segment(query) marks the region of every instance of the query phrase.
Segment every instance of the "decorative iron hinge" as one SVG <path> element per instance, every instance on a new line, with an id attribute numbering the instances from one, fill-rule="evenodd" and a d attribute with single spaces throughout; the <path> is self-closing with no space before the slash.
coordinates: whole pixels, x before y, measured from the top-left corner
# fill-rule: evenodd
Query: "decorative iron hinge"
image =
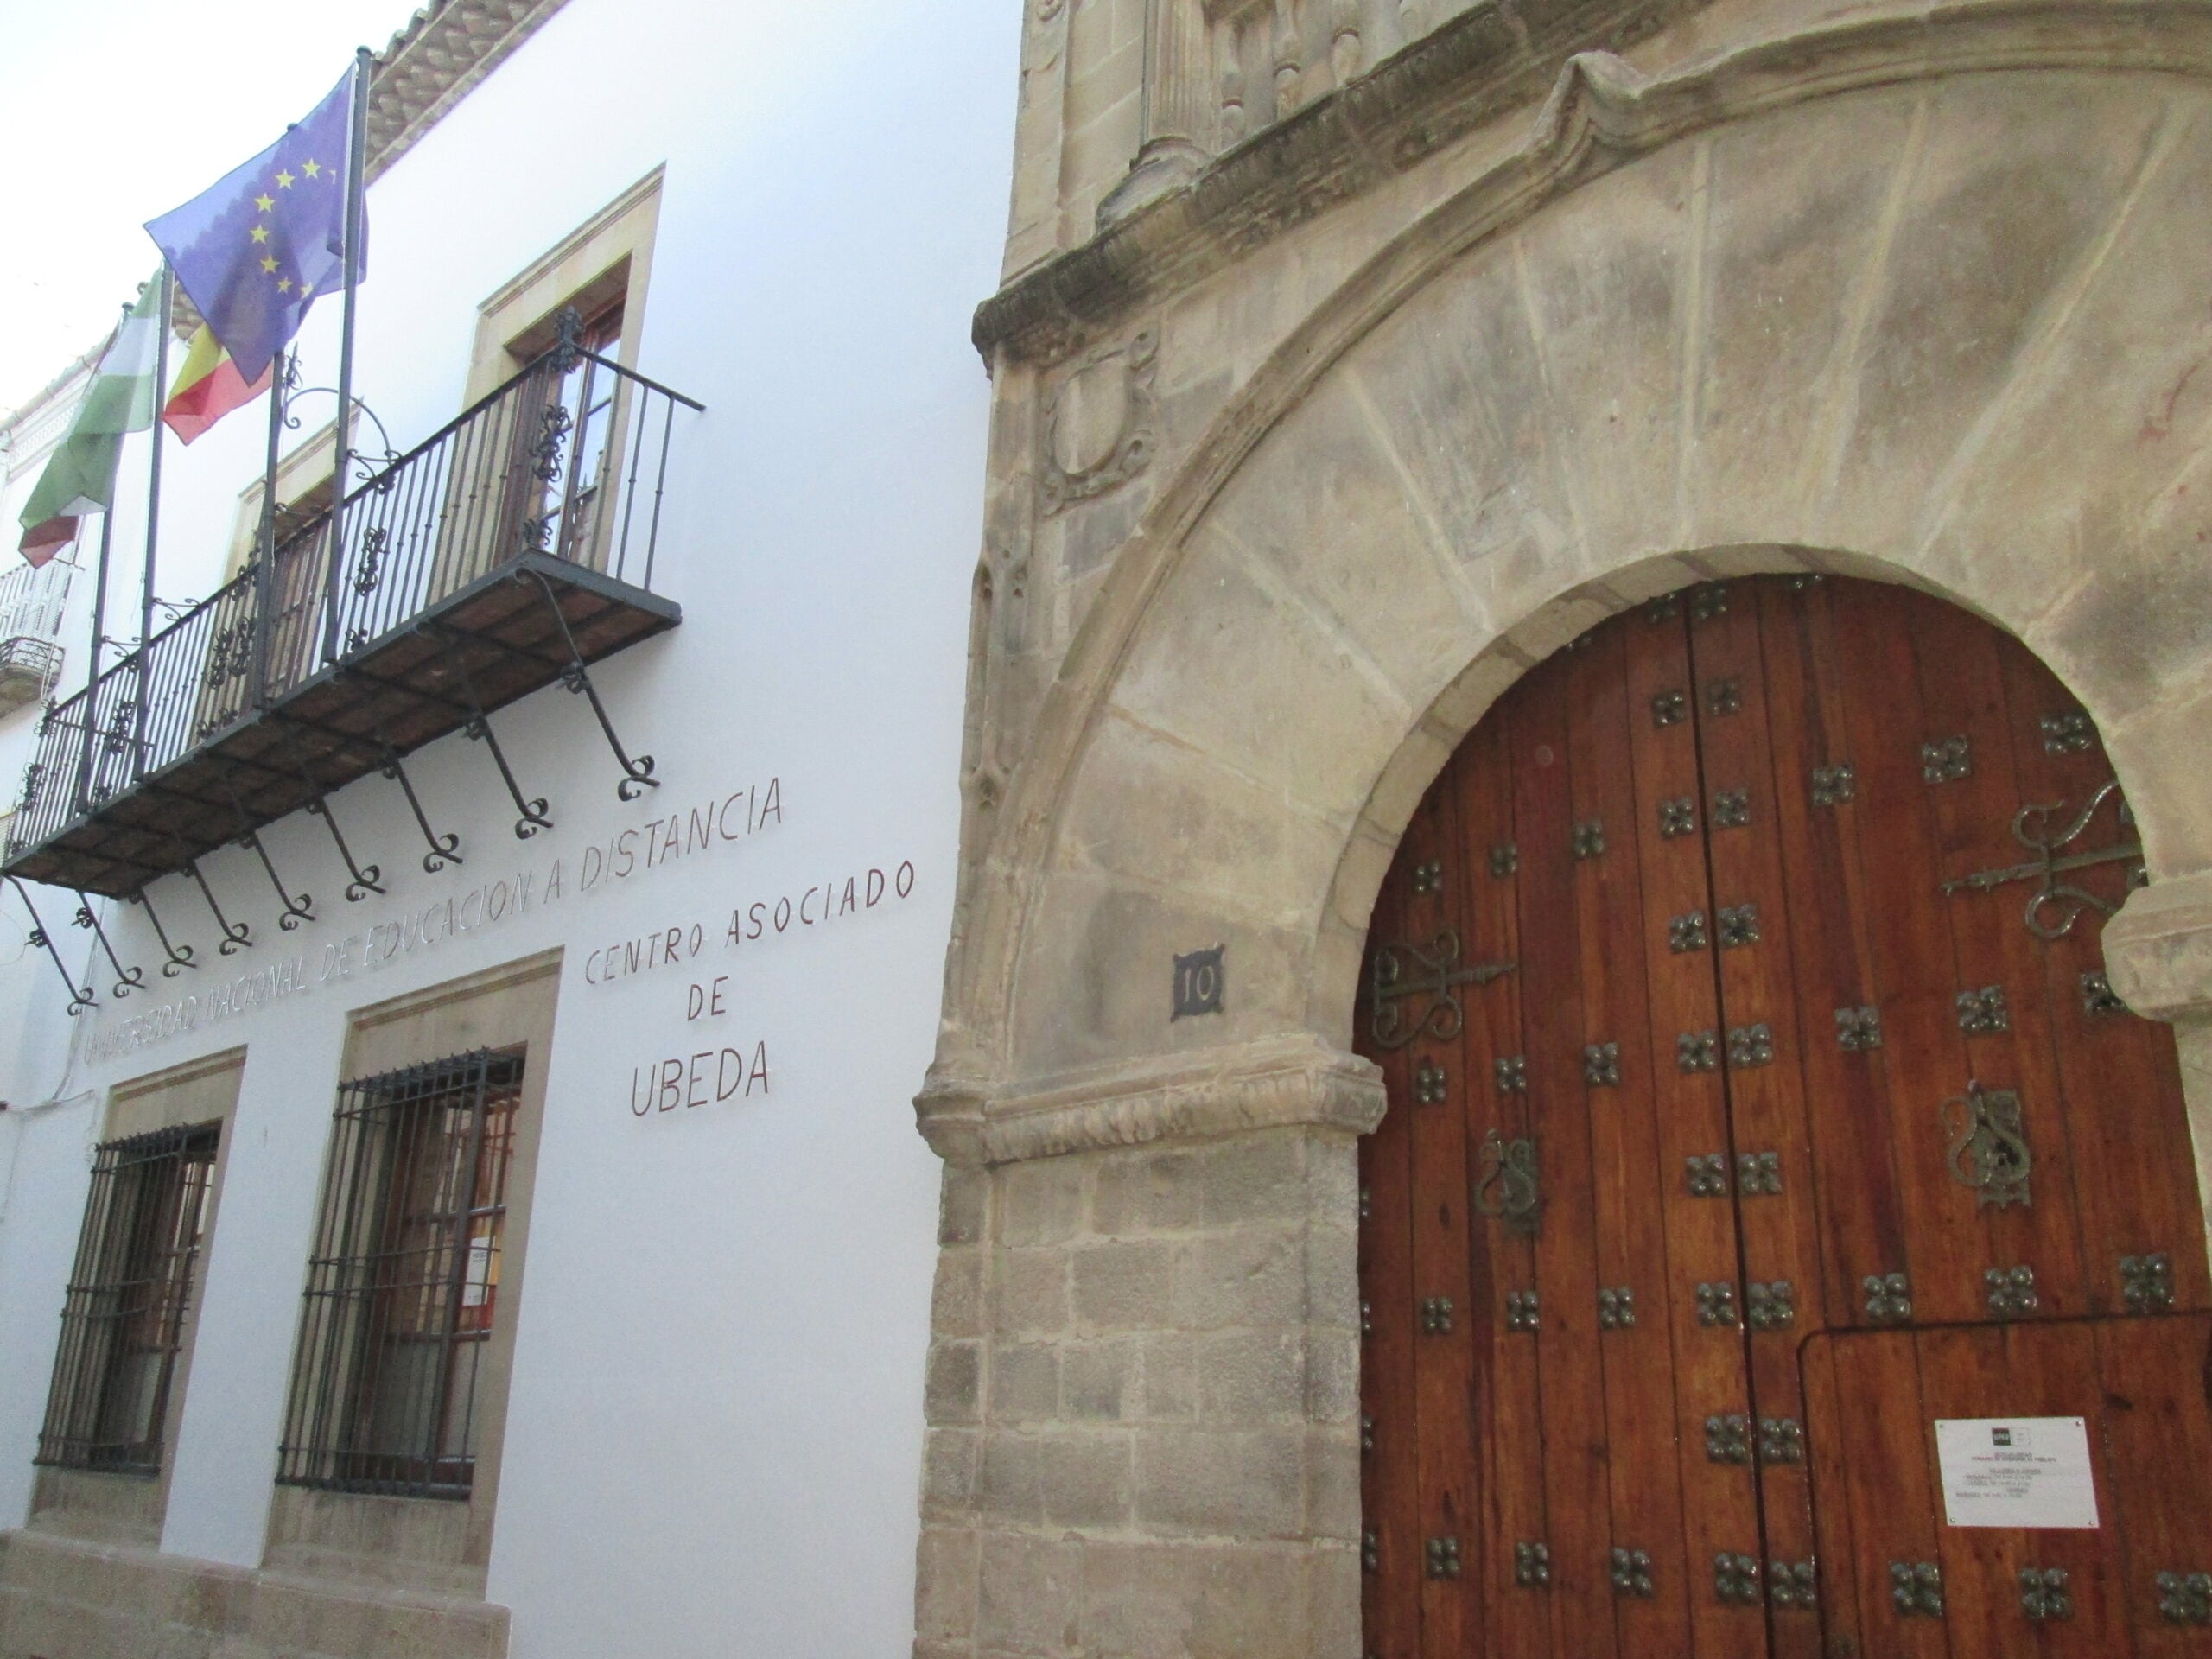
<path id="1" fill-rule="evenodd" d="M 1747 827 L 1751 821 L 1748 790 L 1738 789 L 1715 792 L 1712 799 L 1709 822 L 1715 830 Z"/>
<path id="2" fill-rule="evenodd" d="M 1732 677 L 1712 683 L 1705 690 L 1705 705 L 1708 715 L 1725 717 L 1738 714 L 1743 707 L 1739 681 Z"/>
<path id="3" fill-rule="evenodd" d="M 1493 844 L 1488 851 L 1488 866 L 1491 875 L 1495 879 L 1505 879 L 1515 874 L 1518 868 L 1517 843 L 1508 842 Z"/>
<path id="4" fill-rule="evenodd" d="M 1673 839 L 1694 833 L 1696 823 L 1696 806 L 1694 798 L 1684 797 L 1662 800 L 1657 810 L 1658 828 L 1662 839 Z"/>
<path id="5" fill-rule="evenodd" d="M 1958 1028 L 1969 1036 L 2010 1032 L 2009 1007 L 2002 985 L 1991 985 L 1978 991 L 1970 989 L 1955 994 Z"/>
<path id="6" fill-rule="evenodd" d="M 1771 1027 L 1764 1022 L 1729 1029 L 1727 1035 L 1727 1058 L 1732 1067 L 1745 1069 L 1766 1065 L 1772 1062 L 1775 1053 Z"/>
<path id="7" fill-rule="evenodd" d="M 1669 948 L 1672 953 L 1683 954 L 1705 950 L 1708 944 L 1707 918 L 1703 910 L 1697 910 L 1669 919 L 1668 930 Z"/>
<path id="8" fill-rule="evenodd" d="M 1715 1031 L 1708 1029 L 1700 1032 L 1679 1033 L 1677 1040 L 1677 1058 L 1679 1070 L 1686 1073 L 1717 1071 L 1719 1065 L 1719 1035 Z"/>
<path id="9" fill-rule="evenodd" d="M 1459 1580 L 1462 1573 L 1461 1541 L 1455 1536 L 1440 1536 L 1426 1539 L 1424 1554 L 1427 1576 L 1433 1580 Z"/>
<path id="10" fill-rule="evenodd" d="M 1945 1616 L 1941 1567 L 1933 1561 L 1892 1561 L 1889 1565 L 1893 1604 L 1901 1617 L 1921 1617 L 1940 1618 Z"/>
<path id="11" fill-rule="evenodd" d="M 1922 743 L 1920 752 L 1924 781 L 1933 785 L 1963 780 L 1972 775 L 1972 745 L 1969 736 L 1959 734 Z"/>
<path id="12" fill-rule="evenodd" d="M 1698 1322 L 1702 1326 L 1735 1326 L 1739 1323 L 1735 1285 L 1729 1281 L 1702 1281 L 1695 1286 L 1696 1313 Z"/>
<path id="13" fill-rule="evenodd" d="M 1717 928 L 1720 947 L 1724 949 L 1744 947 L 1757 943 L 1761 936 L 1758 906 L 1753 902 L 1737 906 L 1720 907 L 1716 913 Z"/>
<path id="14" fill-rule="evenodd" d="M 1500 1094 L 1525 1092 L 1528 1087 L 1526 1057 L 1518 1055 L 1494 1058 L 1493 1074 L 1496 1089 Z"/>
<path id="15" fill-rule="evenodd" d="M 1944 1101 L 1939 1114 L 1945 1133 L 1951 1137 L 1946 1161 L 1955 1180 L 1977 1192 L 1977 1208 L 2031 1204 L 2030 1184 L 2033 1160 L 2024 1134 L 2022 1107 L 2016 1091 L 1985 1090 L 1978 1082 L 1970 1082 L 1967 1094 Z"/>
<path id="16" fill-rule="evenodd" d="M 1746 1286 L 1747 1322 L 1753 1331 L 1777 1330 L 1791 1325 L 1795 1321 L 1794 1287 L 1790 1281 L 1778 1281 L 1769 1283 L 1751 1282 Z"/>
<path id="17" fill-rule="evenodd" d="M 1879 1324 L 1896 1324 L 1910 1320 L 1913 1310 L 1908 1274 L 1901 1272 L 1866 1276 L 1861 1283 L 1865 1296 L 1865 1312 L 1871 1321 Z"/>
<path id="18" fill-rule="evenodd" d="M 1745 1415 L 1731 1414 L 1708 1416 L 1705 1421 L 1706 1455 L 1709 1462 L 1729 1465 L 1749 1465 L 1753 1456 L 1749 1420 Z"/>
<path id="19" fill-rule="evenodd" d="M 1614 1547 L 1610 1555 L 1610 1580 L 1616 1596 L 1650 1599 L 1656 1595 L 1652 1570 L 1652 1557 L 1647 1550 Z"/>
<path id="20" fill-rule="evenodd" d="M 1502 1222 L 1509 1232 L 1531 1236 L 1538 1231 L 1541 1220 L 1541 1195 L 1536 1145 L 1533 1138 L 1518 1138 L 1508 1142 L 1495 1128 L 1488 1133 L 1480 1148 L 1481 1173 L 1472 1189 L 1472 1204 L 1478 1212 Z"/>
<path id="21" fill-rule="evenodd" d="M 1461 944 L 1455 930 L 1441 931 L 1426 951 L 1410 942 L 1379 947 L 1373 958 L 1370 978 L 1371 1033 L 1377 1045 L 1388 1050 L 1403 1047 L 1423 1036 L 1447 1042 L 1458 1037 L 1465 1027 L 1465 1012 L 1458 989 L 1465 984 L 1485 985 L 1515 970 L 1515 963 L 1489 963 L 1460 967 Z M 1417 1019 L 1407 1021 L 1401 1003 L 1417 995 L 1429 998 Z"/>
<path id="22" fill-rule="evenodd" d="M 2212 1625 L 2212 1572 L 2161 1571 L 2155 1574 L 2154 1586 L 2160 1598 L 2158 1608 L 2161 1618 L 2170 1624 L 2196 1626 Z"/>
<path id="23" fill-rule="evenodd" d="M 1448 1333 L 1452 1328 L 1453 1302 L 1449 1297 L 1431 1297 L 1421 1300 L 1419 1308 L 1420 1326 L 1425 1334 L 1438 1335 Z"/>
<path id="24" fill-rule="evenodd" d="M 1759 1561 L 1756 1556 L 1747 1554 L 1723 1551 L 1715 1554 L 1713 1566 L 1714 1590 L 1717 1599 L 1725 1605 L 1758 1605 L 1762 1599 Z"/>
<path id="25" fill-rule="evenodd" d="M 1778 1151 L 1739 1153 L 1737 1159 L 1737 1183 L 1739 1192 L 1745 1198 L 1778 1195 L 1783 1191 Z"/>
<path id="26" fill-rule="evenodd" d="M 1943 882 L 1940 889 L 1946 893 L 1988 891 L 2016 881 L 2032 880 L 2038 884 L 2025 903 L 2024 924 L 2037 937 L 2050 942 L 2069 934 L 2086 909 L 2110 918 L 2119 906 L 2061 879 L 2070 873 L 2109 863 L 2129 865 L 2128 885 L 2141 886 L 2145 879 L 2139 839 L 2123 840 L 2094 850 L 2066 854 L 2061 850 L 2082 836 L 2107 802 L 2116 798 L 2120 786 L 2115 779 L 2097 788 L 2081 811 L 2054 830 L 2053 818 L 2065 810 L 2065 803 L 2023 806 L 2012 819 L 2013 837 L 2036 856 L 2018 865 L 1988 869 Z M 2135 830 L 2134 818 L 2123 799 L 2118 804 L 2119 824 L 2123 834 Z"/>
<path id="27" fill-rule="evenodd" d="M 1540 1541 L 1521 1541 L 1514 1545 L 1514 1580 L 1516 1587 L 1526 1589 L 1548 1589 L 1551 1583 L 1551 1560 L 1548 1544 Z"/>
<path id="28" fill-rule="evenodd" d="M 1852 763 L 1845 762 L 1813 768 L 1810 774 L 1810 794 L 1813 805 L 1818 808 L 1830 808 L 1855 801 L 1855 767 Z"/>
<path id="29" fill-rule="evenodd" d="M 2069 1573 L 2064 1569 L 2025 1567 L 2018 1571 L 2019 1602 L 2022 1616 L 2033 1623 L 2071 1619 L 2073 1613 Z"/>
<path id="30" fill-rule="evenodd" d="M 1506 1298 L 1508 1331 L 1517 1332 L 1532 1332 L 1540 1329 L 1541 1313 L 1539 1292 L 1534 1289 L 1510 1292 Z"/>
<path id="31" fill-rule="evenodd" d="M 2040 1305 L 2032 1268 L 2024 1264 L 2007 1268 L 1992 1268 L 1984 1271 L 1987 1307 L 1993 1318 L 2003 1320 L 2024 1317 L 2037 1311 Z"/>
<path id="32" fill-rule="evenodd" d="M 1586 1084 L 1592 1087 L 1615 1087 L 1620 1085 L 1619 1046 L 1616 1041 L 1586 1045 L 1584 1052 L 1584 1074 Z"/>
<path id="33" fill-rule="evenodd" d="M 1441 1103 L 1448 1098 L 1448 1077 L 1444 1069 L 1433 1061 L 1424 1058 L 1416 1069 L 1414 1076 L 1414 1097 L 1417 1103 L 1427 1104 Z"/>
<path id="34" fill-rule="evenodd" d="M 2175 1302 L 2175 1290 L 2171 1255 L 2161 1252 L 2139 1255 L 2124 1255 L 2118 1262 L 2123 1304 L 2130 1314 L 2142 1315 L 2171 1311 Z"/>
<path id="35" fill-rule="evenodd" d="M 2126 1003 L 2112 989 L 2107 972 L 2103 970 L 2088 970 L 2080 975 L 2079 986 L 2084 1014 L 2090 1018 L 2128 1013 Z"/>
<path id="36" fill-rule="evenodd" d="M 1810 1559 L 1795 1563 L 1775 1558 L 1769 1562 L 1768 1592 L 1770 1602 L 1778 1610 L 1808 1611 L 1818 1610 L 1816 1560 Z"/>
<path id="37" fill-rule="evenodd" d="M 1802 1465 L 1804 1460 L 1804 1437 L 1802 1427 L 1796 1420 L 1789 1418 L 1761 1418 L 1758 1421 L 1758 1454 L 1762 1464 L 1770 1465 Z"/>
<path id="38" fill-rule="evenodd" d="M 1726 1198 L 1730 1192 L 1727 1157 L 1724 1152 L 1700 1155 L 1694 1154 L 1686 1157 L 1686 1173 L 1688 1193 L 1693 1198 Z"/>
<path id="39" fill-rule="evenodd" d="M 1601 1329 L 1611 1330 L 1633 1327 L 1637 1321 L 1634 1291 L 1630 1287 L 1600 1287 L 1598 1293 L 1599 1324 Z"/>
<path id="40" fill-rule="evenodd" d="M 1839 1048 L 1846 1052 L 1860 1052 L 1881 1047 L 1883 1043 L 1881 1016 L 1878 1007 L 1866 1006 L 1856 1007 L 1840 1007 L 1834 1010 Z"/>
<path id="41" fill-rule="evenodd" d="M 1603 855 L 1606 849 L 1605 830 L 1601 820 L 1592 819 L 1577 823 L 1573 826 L 1570 843 L 1573 857 L 1578 861 L 1586 861 Z"/>
<path id="42" fill-rule="evenodd" d="M 1688 699 L 1686 691 L 1677 689 L 1662 692 L 1652 697 L 1650 705 L 1655 727 L 1663 728 L 1681 723 L 1687 716 Z"/>

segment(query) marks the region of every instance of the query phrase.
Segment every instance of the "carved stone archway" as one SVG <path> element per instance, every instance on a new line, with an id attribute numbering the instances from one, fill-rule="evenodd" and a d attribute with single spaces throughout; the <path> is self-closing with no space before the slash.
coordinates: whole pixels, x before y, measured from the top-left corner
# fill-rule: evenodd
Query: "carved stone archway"
<path id="1" fill-rule="evenodd" d="M 2082 697 L 2128 789 L 2158 880 L 2108 934 L 2115 984 L 2147 1012 L 2188 1015 L 2212 989 L 2212 21 L 2200 7 L 1981 6 L 1857 16 L 1642 78 L 1612 58 L 1576 60 L 1534 126 L 1319 306 L 1178 467 L 1090 603 L 1002 798 L 972 821 L 939 1059 L 919 1103 L 924 1133 L 949 1161 L 924 1497 L 919 1652 L 1209 1653 L 1220 1620 L 1263 1632 L 1254 1651 L 1344 1656 L 1357 1651 L 1357 1312 L 1351 1271 L 1352 1140 L 1381 1110 L 1371 1071 L 1344 1051 L 1370 906 L 1408 816 L 1460 737 L 1523 668 L 1613 610 L 1696 580 L 1756 569 L 1825 569 L 1928 587 L 2024 639 Z M 1224 945 L 1228 990 L 1219 1015 L 1171 1018 L 1173 959 Z M 2183 1061 L 2204 1081 L 2206 1047 L 2185 1033 Z"/>

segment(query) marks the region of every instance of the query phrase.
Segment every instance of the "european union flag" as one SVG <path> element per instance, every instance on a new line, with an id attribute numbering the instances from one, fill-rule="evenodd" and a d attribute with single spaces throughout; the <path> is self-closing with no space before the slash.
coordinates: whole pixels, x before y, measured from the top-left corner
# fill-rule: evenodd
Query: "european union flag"
<path id="1" fill-rule="evenodd" d="M 295 335 L 315 297 L 340 282 L 353 77 L 350 72 L 311 114 L 289 129 L 277 143 L 188 203 L 146 225 L 184 289 L 247 383 L 251 385 Z M 356 277 L 365 270 L 361 251 L 356 252 Z"/>

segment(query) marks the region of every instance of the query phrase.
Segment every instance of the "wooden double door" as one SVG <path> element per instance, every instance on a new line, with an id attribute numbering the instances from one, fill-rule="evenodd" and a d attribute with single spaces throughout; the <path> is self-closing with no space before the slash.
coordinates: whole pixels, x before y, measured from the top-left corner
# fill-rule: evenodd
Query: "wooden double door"
<path id="1" fill-rule="evenodd" d="M 1618 616 L 1533 669 L 1473 731 L 1416 813 L 1376 905 L 1357 1027 L 1362 1050 L 1385 1069 L 1389 1110 L 1362 1151 L 1361 1230 L 1366 1650 L 1377 1657 L 2211 1653 L 2212 1488 L 2211 1306 L 2197 1179 L 2171 1032 L 2121 1007 L 2103 978 L 2100 930 L 2141 871 L 2135 830 L 2087 715 L 2021 645 L 1968 614 L 1914 591 L 1840 578 L 1770 577 L 1697 587 Z M 1948 1526 L 1936 1422 L 2083 1417 L 2101 1519 L 2092 1529 Z"/>

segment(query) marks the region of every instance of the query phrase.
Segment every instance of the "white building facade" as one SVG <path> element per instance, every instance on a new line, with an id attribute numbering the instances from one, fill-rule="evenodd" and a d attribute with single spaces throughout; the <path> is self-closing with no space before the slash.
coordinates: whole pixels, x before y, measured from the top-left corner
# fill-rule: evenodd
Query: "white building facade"
<path id="1" fill-rule="evenodd" d="M 565 308 L 598 355 L 494 434 L 480 415 L 412 462 L 416 496 L 457 523 L 468 489 L 491 481 L 479 547 L 363 519 L 343 565 L 353 661 L 381 638 L 412 639 L 490 737 L 354 727 L 401 766 L 306 772 L 316 804 L 273 815 L 274 752 L 195 772 L 239 730 L 277 730 L 245 675 L 224 683 L 224 592 L 251 593 L 265 423 L 260 401 L 165 457 L 156 584 L 163 627 L 202 631 L 118 726 L 102 703 L 90 791 L 10 845 L 139 804 L 153 859 L 139 903 L 80 863 L 6 890 L 0 1078 L 0 1652 L 17 1656 L 166 1653 L 891 1654 L 907 1646 L 938 1170 L 907 1104 L 930 1055 L 952 898 L 969 573 L 976 556 L 988 385 L 964 329 L 1002 228 L 1019 20 L 1006 8 L 615 5 L 599 0 L 450 0 L 420 15 L 378 60 L 370 124 L 372 256 L 358 332 L 359 449 L 411 453 L 557 342 Z M 529 535 L 644 607 L 640 637 L 575 672 L 541 588 L 505 581 Z M 339 306 L 309 318 L 280 486 L 280 540 L 328 499 Z M 62 652 L 60 709 L 84 684 L 97 520 L 66 563 L 9 579 L 7 635 Z M 137 636 L 146 440 L 127 447 L 108 598 L 109 669 Z M 411 632 L 464 588 L 525 600 L 544 637 L 520 650 Z M 75 401 L 67 379 L 9 428 L 9 520 Z M 405 1076 L 481 1049 L 493 1053 L 430 1114 L 478 1137 L 404 1127 Z M 190 1264 L 162 1268 L 184 1307 L 117 1302 L 156 1232 L 172 1248 L 198 1236 Z M 52 745 L 39 689 L 0 718 L 0 757 L 13 779 Z M 339 1284 L 370 1257 L 413 1252 L 372 1307 Z M 236 832 L 187 830 L 200 800 L 243 792 Z M 344 1163 L 350 1121 L 398 1161 L 358 1178 Z M 387 1217 L 341 1239 L 340 1192 Z M 556 406 L 601 426 L 542 447 Z M 145 768 L 132 765 L 141 732 L 183 734 Z M 497 688 L 502 660 L 537 684 L 518 699 Z M 107 944 L 73 922 L 82 884 Z M 315 1388 L 354 1398 L 342 1428 Z"/>

